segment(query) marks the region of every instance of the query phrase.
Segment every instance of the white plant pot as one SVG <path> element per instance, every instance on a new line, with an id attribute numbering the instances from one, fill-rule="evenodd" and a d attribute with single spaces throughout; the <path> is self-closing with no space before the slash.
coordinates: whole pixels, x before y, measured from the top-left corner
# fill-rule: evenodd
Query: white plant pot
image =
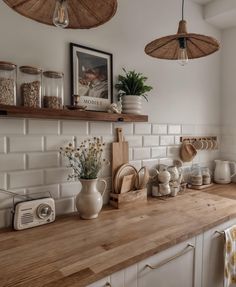
<path id="1" fill-rule="evenodd" d="M 122 112 L 128 114 L 141 114 L 142 112 L 142 97 L 140 96 L 130 95 L 126 95 L 122 97 Z"/>

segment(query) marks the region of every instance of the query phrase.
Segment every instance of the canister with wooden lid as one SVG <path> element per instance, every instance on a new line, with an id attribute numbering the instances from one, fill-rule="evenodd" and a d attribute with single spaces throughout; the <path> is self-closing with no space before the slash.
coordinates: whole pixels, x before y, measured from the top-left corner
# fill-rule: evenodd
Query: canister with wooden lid
<path id="1" fill-rule="evenodd" d="M 26 107 L 35 108 L 39 108 L 41 107 L 42 99 L 42 69 L 34 67 L 28 66 L 22 66 L 18 69 L 20 70 L 19 80 L 20 84 L 21 104 Z"/>
<path id="2" fill-rule="evenodd" d="M 17 67 L 15 64 L 8 62 L 0 61 L 0 104 L 7 105 L 16 105 L 16 87 L 17 71 Z"/>
<path id="3" fill-rule="evenodd" d="M 64 74 L 60 72 L 50 71 L 46 71 L 44 72 L 43 73 L 43 106 L 46 108 L 57 109 L 61 109 L 63 108 L 64 100 Z"/>

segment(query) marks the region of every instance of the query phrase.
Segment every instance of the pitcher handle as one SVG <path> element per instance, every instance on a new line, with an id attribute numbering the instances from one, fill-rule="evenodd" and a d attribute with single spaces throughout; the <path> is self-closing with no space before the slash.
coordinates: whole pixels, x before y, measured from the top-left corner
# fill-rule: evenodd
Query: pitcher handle
<path id="1" fill-rule="evenodd" d="M 234 162 L 228 162 L 233 165 L 234 165 L 234 172 L 231 176 L 231 178 L 235 176 L 236 174 L 236 163 Z"/>
<path id="2" fill-rule="evenodd" d="M 102 182 L 104 184 L 104 188 L 102 192 L 101 193 L 102 197 L 103 196 L 107 188 L 107 182 L 103 179 L 98 179 L 98 181 Z"/>

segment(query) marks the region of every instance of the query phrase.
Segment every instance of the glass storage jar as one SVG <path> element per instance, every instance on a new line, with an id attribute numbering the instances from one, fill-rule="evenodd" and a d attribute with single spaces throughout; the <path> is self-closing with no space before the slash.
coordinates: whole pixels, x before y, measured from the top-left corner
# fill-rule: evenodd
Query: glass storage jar
<path id="1" fill-rule="evenodd" d="M 211 184 L 211 173 L 209 168 L 207 167 L 203 167 L 202 169 L 203 185 L 206 185 Z"/>
<path id="2" fill-rule="evenodd" d="M 198 164 L 193 164 L 192 168 L 191 169 L 190 183 L 193 185 L 201 186 L 203 183 L 202 171 L 200 165 Z"/>
<path id="3" fill-rule="evenodd" d="M 0 104 L 7 105 L 16 105 L 16 84 L 17 70 L 17 66 L 14 64 L 7 62 L 0 61 Z"/>
<path id="4" fill-rule="evenodd" d="M 40 108 L 41 107 L 42 97 L 42 70 L 39 68 L 32 67 L 28 66 L 22 66 L 19 68 L 20 72 L 20 81 L 19 79 L 20 84 L 21 98 L 21 102 L 24 107 L 36 108 Z"/>
<path id="5" fill-rule="evenodd" d="M 43 106 L 46 108 L 57 109 L 61 109 L 63 108 L 64 100 L 64 74 L 59 72 L 51 71 L 46 71 L 44 72 L 43 73 Z"/>

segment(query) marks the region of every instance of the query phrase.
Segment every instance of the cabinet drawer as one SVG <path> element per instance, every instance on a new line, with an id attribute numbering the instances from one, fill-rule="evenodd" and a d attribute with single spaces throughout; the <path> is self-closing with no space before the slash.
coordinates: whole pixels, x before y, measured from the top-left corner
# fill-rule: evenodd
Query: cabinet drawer
<path id="1" fill-rule="evenodd" d="M 189 287 L 194 286 L 195 252 L 195 246 L 196 242 L 195 238 L 189 240 L 179 244 L 164 251 L 145 260 L 138 264 L 138 286 L 141 287 L 180 287 Z"/>

